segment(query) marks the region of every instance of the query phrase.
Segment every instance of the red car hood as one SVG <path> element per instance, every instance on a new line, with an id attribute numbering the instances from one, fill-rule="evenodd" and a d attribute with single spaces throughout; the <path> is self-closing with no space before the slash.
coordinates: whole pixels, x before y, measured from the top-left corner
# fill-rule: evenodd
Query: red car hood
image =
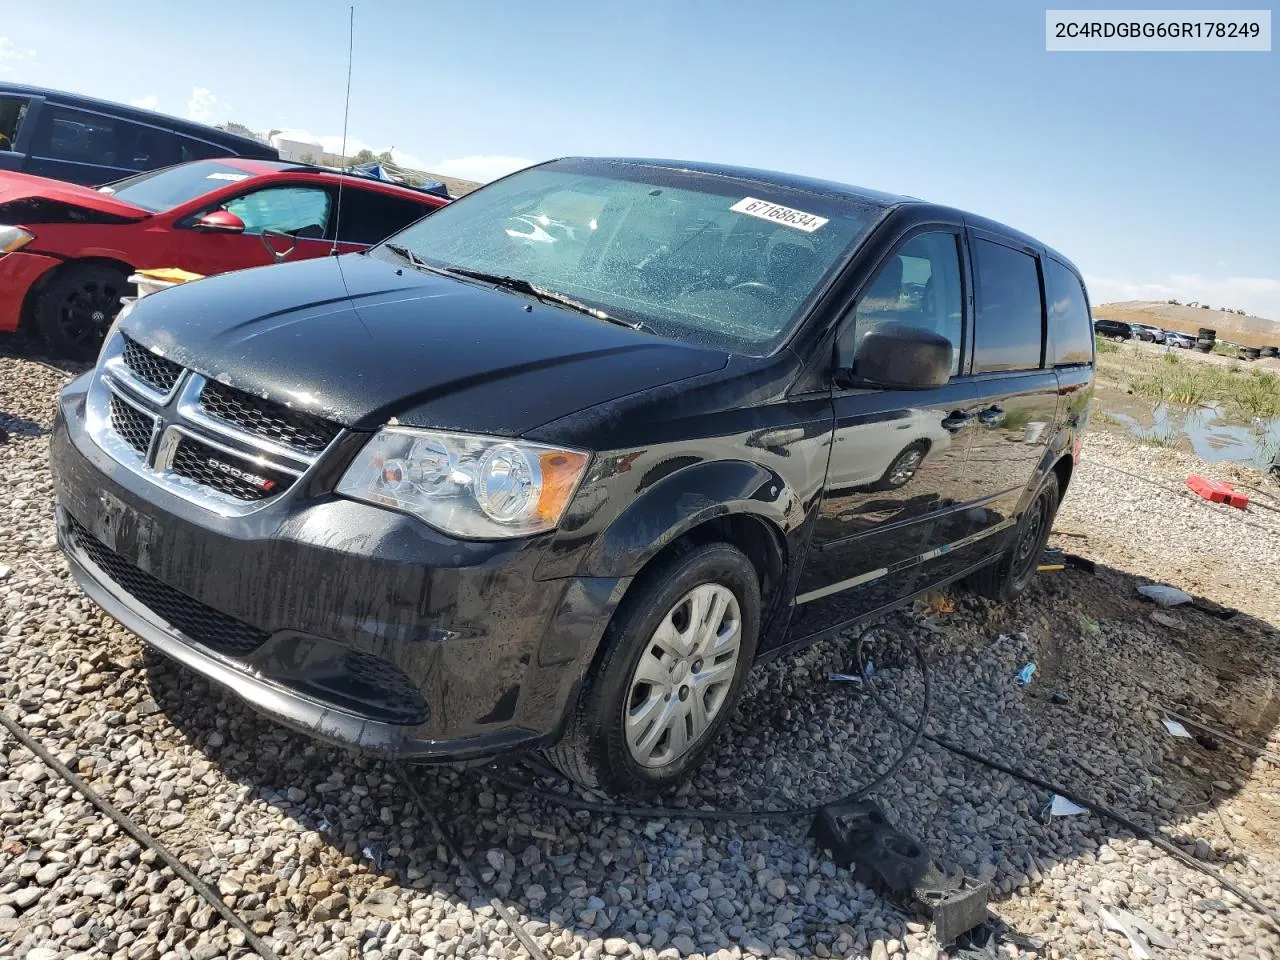
<path id="1" fill-rule="evenodd" d="M 16 200 L 40 199 L 73 206 L 96 212 L 134 219 L 142 219 L 151 215 L 149 211 L 89 188 L 57 180 L 12 172 L 0 172 L 0 222 L 6 222 L 3 213 L 5 205 Z"/>

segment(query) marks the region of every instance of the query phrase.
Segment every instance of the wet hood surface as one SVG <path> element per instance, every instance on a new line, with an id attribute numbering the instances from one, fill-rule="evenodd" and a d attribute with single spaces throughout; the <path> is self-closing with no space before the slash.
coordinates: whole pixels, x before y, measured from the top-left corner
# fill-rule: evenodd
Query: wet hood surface
<path id="1" fill-rule="evenodd" d="M 121 326 L 128 335 L 168 357 L 217 380 L 359 428 L 374 428 L 393 417 L 405 424 L 513 436 L 607 400 L 723 368 L 727 354 L 670 341 L 488 287 L 455 280 L 360 254 L 261 268 L 205 279 L 143 298 Z"/>

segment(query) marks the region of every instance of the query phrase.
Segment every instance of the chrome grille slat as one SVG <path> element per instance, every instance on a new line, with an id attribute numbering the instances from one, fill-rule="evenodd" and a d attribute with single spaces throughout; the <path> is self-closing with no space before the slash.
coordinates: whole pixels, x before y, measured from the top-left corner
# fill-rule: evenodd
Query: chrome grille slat
<path id="1" fill-rule="evenodd" d="M 343 428 L 315 415 L 261 399 L 204 377 L 150 351 L 118 330 L 106 343 L 89 389 L 86 420 L 91 438 L 114 459 L 180 497 L 223 515 L 240 515 L 257 510 L 290 490 L 314 465 Z M 206 390 L 213 399 L 204 403 Z"/>

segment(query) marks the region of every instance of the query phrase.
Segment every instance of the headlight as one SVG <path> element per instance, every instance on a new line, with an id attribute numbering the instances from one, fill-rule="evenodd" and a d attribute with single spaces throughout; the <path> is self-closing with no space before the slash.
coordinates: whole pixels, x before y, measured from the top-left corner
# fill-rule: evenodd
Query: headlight
<path id="1" fill-rule="evenodd" d="M 13 252 L 25 246 L 34 238 L 32 234 L 20 227 L 0 225 L 0 254 Z"/>
<path id="2" fill-rule="evenodd" d="M 389 426 L 375 435 L 366 445 L 341 479 L 336 492 L 348 497 L 409 512 L 435 528 L 463 539 L 501 539 L 525 536 L 556 528 L 586 469 L 590 457 L 584 452 L 500 438 Z"/>

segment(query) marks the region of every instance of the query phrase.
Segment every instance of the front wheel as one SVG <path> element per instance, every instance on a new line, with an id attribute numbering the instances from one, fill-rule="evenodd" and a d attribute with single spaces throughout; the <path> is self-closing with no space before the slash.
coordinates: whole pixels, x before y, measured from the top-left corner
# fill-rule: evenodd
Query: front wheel
<path id="1" fill-rule="evenodd" d="M 36 308 L 36 323 L 39 331 L 55 355 L 69 360 L 90 361 L 97 356 L 107 330 L 122 307 L 121 297 L 134 291 L 124 270 L 104 264 L 85 263 L 66 266 L 59 271 L 40 294 Z"/>
<path id="2" fill-rule="evenodd" d="M 977 593 L 995 601 L 1006 602 L 1015 599 L 1025 591 L 1037 570 L 1055 518 L 1060 496 L 1058 479 L 1055 473 L 1050 472 L 1015 528 L 1015 532 L 1005 553 L 998 561 L 974 573 L 966 580 L 966 584 Z"/>
<path id="3" fill-rule="evenodd" d="M 729 544 L 717 543 L 684 549 L 634 584 L 605 632 L 602 653 L 562 740 L 548 750 L 548 758 L 566 775 L 582 785 L 619 795 L 651 793 L 677 783 L 700 763 L 732 711 L 756 652 L 761 604 L 758 575 L 745 554 Z"/>

